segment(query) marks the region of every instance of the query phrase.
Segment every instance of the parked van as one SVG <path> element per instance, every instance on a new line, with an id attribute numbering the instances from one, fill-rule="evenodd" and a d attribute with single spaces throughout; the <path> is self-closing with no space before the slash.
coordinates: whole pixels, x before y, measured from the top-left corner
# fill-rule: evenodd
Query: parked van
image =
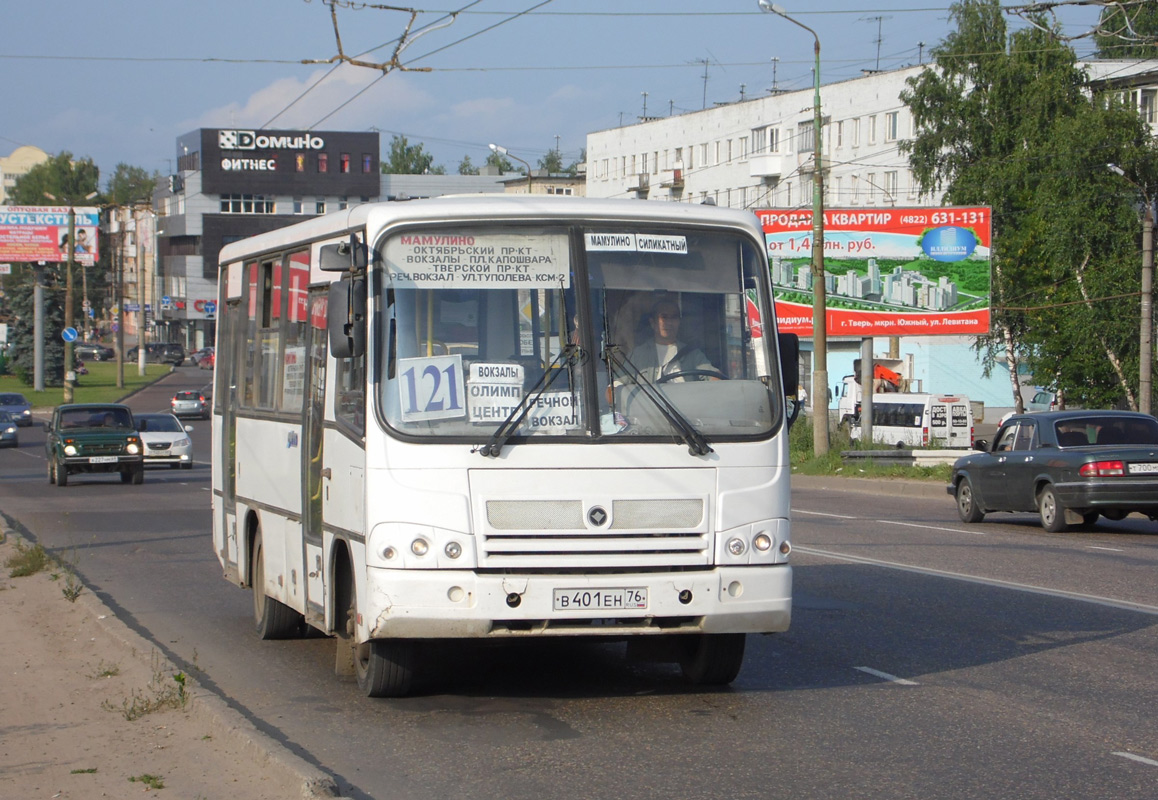
<path id="1" fill-rule="evenodd" d="M 974 441 L 974 422 L 971 402 L 964 395 L 936 395 L 924 393 L 884 393 L 873 395 L 873 417 L 872 436 L 875 443 L 898 448 L 931 446 L 935 447 L 971 449 Z M 858 442 L 861 438 L 860 404 L 856 405 L 854 416 L 847 419 L 845 423 L 852 439 Z"/>

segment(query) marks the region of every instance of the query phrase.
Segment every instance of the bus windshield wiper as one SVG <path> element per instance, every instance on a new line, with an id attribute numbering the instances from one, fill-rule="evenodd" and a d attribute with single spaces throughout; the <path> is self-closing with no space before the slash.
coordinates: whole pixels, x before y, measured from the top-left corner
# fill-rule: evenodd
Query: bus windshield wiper
<path id="1" fill-rule="evenodd" d="M 581 349 L 579 345 L 568 343 L 548 366 L 534 386 L 524 393 L 519 403 L 502 422 L 488 441 L 479 451 L 486 457 L 498 457 L 504 445 L 515 432 L 539 399 L 563 372 L 559 367 L 565 360 L 570 370 L 581 354 Z"/>
<path id="2" fill-rule="evenodd" d="M 714 450 L 706 438 L 666 396 L 663 392 L 634 365 L 618 345 L 611 344 L 605 350 L 604 357 L 612 362 L 636 382 L 642 394 L 650 400 L 686 443 L 691 455 L 697 456 L 710 454 Z"/>

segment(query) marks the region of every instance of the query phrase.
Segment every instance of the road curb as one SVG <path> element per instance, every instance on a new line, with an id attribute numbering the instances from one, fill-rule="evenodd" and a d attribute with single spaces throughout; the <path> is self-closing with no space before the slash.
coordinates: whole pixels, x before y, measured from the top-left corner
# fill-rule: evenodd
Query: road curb
<path id="1" fill-rule="evenodd" d="M 209 725 L 238 744 L 239 751 L 253 753 L 280 768 L 297 776 L 301 783 L 300 797 L 310 800 L 317 798 L 340 798 L 336 782 L 332 777 L 289 750 L 286 746 L 259 730 L 252 722 L 226 702 L 221 696 L 197 683 L 195 675 L 189 675 L 189 682 L 193 685 L 191 700 L 184 712 Z M 124 647 L 128 654 L 153 670 L 176 674 L 183 671 L 164 655 L 159 645 L 128 627 L 93 591 L 77 574 L 76 579 L 84 588 L 75 602 L 91 615 L 104 631 Z M 0 527 L 0 543 L 11 537 L 14 541 L 35 542 L 4 514 Z"/>
<path id="2" fill-rule="evenodd" d="M 791 479 L 792 487 L 801 489 L 838 491 L 911 497 L 934 498 L 939 499 L 947 497 L 946 484 L 940 481 L 927 481 L 912 479 L 881 479 L 849 477 L 800 475 L 792 474 Z"/>

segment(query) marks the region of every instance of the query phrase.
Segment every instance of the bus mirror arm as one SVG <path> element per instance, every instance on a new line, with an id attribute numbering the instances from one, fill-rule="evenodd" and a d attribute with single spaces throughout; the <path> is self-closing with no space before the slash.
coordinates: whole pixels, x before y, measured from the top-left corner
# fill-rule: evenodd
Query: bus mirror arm
<path id="1" fill-rule="evenodd" d="M 333 282 L 329 288 L 327 311 L 327 325 L 331 356 L 337 358 L 349 358 L 361 356 L 365 352 L 366 344 L 366 283 L 364 277 Z"/>

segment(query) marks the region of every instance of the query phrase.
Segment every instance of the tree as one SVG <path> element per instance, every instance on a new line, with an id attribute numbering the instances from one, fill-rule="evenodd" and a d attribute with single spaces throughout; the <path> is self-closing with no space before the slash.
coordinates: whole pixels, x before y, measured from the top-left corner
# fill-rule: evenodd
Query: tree
<path id="1" fill-rule="evenodd" d="M 89 157 L 74 162 L 71 152 L 63 152 L 33 167 L 24 175 L 17 178 L 15 185 L 9 195 L 9 203 L 15 205 L 26 205 L 67 204 L 69 197 L 78 201 L 99 189 L 99 169 Z M 45 197 L 47 192 L 59 199 L 56 203 Z M 91 202 L 99 202 L 99 197 Z"/>
<path id="2" fill-rule="evenodd" d="M 445 174 L 445 168 L 441 166 L 433 166 L 433 156 L 425 151 L 423 144 L 409 145 L 407 137 L 399 135 L 394 135 L 391 142 L 389 158 L 381 161 L 381 173 L 386 174 Z"/>
<path id="3" fill-rule="evenodd" d="M 504 156 L 496 151 L 491 151 L 486 158 L 485 165 L 498 168 L 500 174 L 503 174 L 516 171 L 512 162 Z M 518 172 L 522 172 L 521 168 Z"/>
<path id="4" fill-rule="evenodd" d="M 564 169 L 561 155 L 558 149 L 553 149 L 548 151 L 546 155 L 538 161 L 539 168 L 544 170 L 549 174 L 558 174 L 562 173 Z"/>
<path id="5" fill-rule="evenodd" d="M 463 160 L 458 164 L 457 173 L 460 175 L 479 175 L 479 168 L 474 166 L 469 155 L 464 155 Z"/>
<path id="6" fill-rule="evenodd" d="M 1124 397 L 1133 405 L 1137 386 L 1138 309 L 1117 296 L 1137 291 L 1137 219 L 1131 187 L 1104 167 L 1108 161 L 1123 166 L 1140 186 L 1156 187 L 1152 144 L 1138 115 L 1113 95 L 1094 97 L 1070 47 L 1051 34 L 1044 22 L 1007 36 L 1002 9 L 997 0 L 968 0 L 950 6 L 957 29 L 932 51 L 936 65 L 910 80 L 901 98 L 913 113 L 916 136 L 901 146 L 909 152 L 914 175 L 925 192 L 943 188 L 948 204 L 992 206 L 994 237 L 991 336 L 980 337 L 977 345 L 988 370 L 1003 359 L 1009 367 L 1014 404 L 1022 408 L 1016 378 L 1023 360 L 1038 382 L 1058 385 L 1072 400 L 1102 406 Z"/>
<path id="7" fill-rule="evenodd" d="M 160 174 L 155 172 L 151 175 L 141 167 L 131 166 L 124 163 L 118 163 L 115 168 L 113 176 L 109 180 L 107 186 L 107 201 L 112 204 L 125 206 L 150 200 L 160 179 Z"/>
<path id="8" fill-rule="evenodd" d="M 9 369 L 27 386 L 35 384 L 34 285 L 35 267 L 24 267 L 21 282 L 8 287 L 9 309 L 13 316 L 10 331 Z M 44 342 L 44 380 L 46 386 L 63 386 L 64 368 L 64 348 L 60 333 L 64 326 L 63 303 L 48 301 L 57 292 L 63 295 L 64 285 L 58 270 L 49 267 L 44 269 L 45 291 L 43 336 Z"/>

